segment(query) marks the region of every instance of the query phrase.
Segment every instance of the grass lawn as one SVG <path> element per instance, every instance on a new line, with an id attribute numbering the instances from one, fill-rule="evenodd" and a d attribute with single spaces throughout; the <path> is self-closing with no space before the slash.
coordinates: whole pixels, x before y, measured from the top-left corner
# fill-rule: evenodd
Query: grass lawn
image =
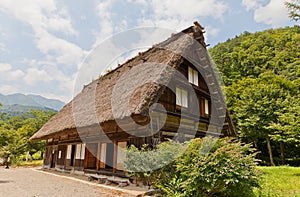
<path id="1" fill-rule="evenodd" d="M 281 167 L 258 167 L 261 172 L 262 170 L 263 176 L 263 181 L 261 185 L 263 187 L 259 190 L 261 191 L 256 191 L 257 196 L 268 197 L 300 197 L 300 167 L 293 167 L 283 166 Z"/>

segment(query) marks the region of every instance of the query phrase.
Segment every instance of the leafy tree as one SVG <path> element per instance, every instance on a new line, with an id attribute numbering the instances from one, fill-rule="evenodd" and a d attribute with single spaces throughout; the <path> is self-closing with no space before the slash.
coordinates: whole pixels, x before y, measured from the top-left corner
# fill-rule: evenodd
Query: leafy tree
<path id="1" fill-rule="evenodd" d="M 43 126 L 46 122 L 56 113 L 52 111 L 32 111 L 22 116 L 24 117 L 18 116 L 9 117 L 7 116 L 1 116 L 2 120 L 0 122 L 0 156 L 9 155 L 11 156 L 13 162 L 17 162 L 20 156 L 28 152 L 30 156 L 35 153 L 39 151 L 43 151 L 44 142 L 32 142 L 28 139 Z"/>
<path id="2" fill-rule="evenodd" d="M 294 84 L 290 81 L 282 77 L 266 74 L 257 79 L 245 78 L 227 88 L 228 104 L 230 110 L 233 115 L 237 130 L 244 141 L 257 143 L 259 139 L 265 139 L 270 158 L 271 165 L 275 165 L 273 159 L 270 138 L 274 140 L 273 136 L 278 134 L 278 130 L 272 125 L 280 123 L 279 116 L 284 113 L 284 108 L 290 97 L 294 94 L 295 88 Z"/>
<path id="3" fill-rule="evenodd" d="M 300 19 L 300 1 L 298 0 L 294 0 L 290 2 L 285 2 L 285 4 L 289 11 L 289 16 L 292 20 L 297 21 Z"/>
<path id="4" fill-rule="evenodd" d="M 283 107 L 281 113 L 275 112 L 278 116 L 278 122 L 270 125 L 270 128 L 274 130 L 275 131 L 271 137 L 274 140 L 279 142 L 280 144 L 280 148 L 282 163 L 285 164 L 284 147 L 284 143 L 290 143 L 294 144 L 299 147 L 300 143 L 300 107 L 299 102 L 300 104 L 300 98 L 293 97 L 289 97 L 284 101 L 283 102 Z"/>

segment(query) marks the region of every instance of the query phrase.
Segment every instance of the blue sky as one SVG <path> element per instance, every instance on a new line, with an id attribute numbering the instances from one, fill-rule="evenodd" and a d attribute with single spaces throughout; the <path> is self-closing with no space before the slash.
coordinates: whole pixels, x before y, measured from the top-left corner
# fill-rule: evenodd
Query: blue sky
<path id="1" fill-rule="evenodd" d="M 70 100 L 74 93 L 75 80 L 86 57 L 91 51 L 113 35 L 136 28 L 151 27 L 168 29 L 151 40 L 141 36 L 139 46 L 149 46 L 163 40 L 173 32 L 177 32 L 192 25 L 195 20 L 199 21 L 206 29 L 206 42 L 212 46 L 247 31 L 252 32 L 268 29 L 295 25 L 288 17 L 287 11 L 284 5 L 284 0 L 163 0 L 98 0 L 67 0 L 63 1 L 49 0 L 0 0 L 0 93 L 5 94 L 17 93 L 38 94 L 51 98 L 56 98 L 66 102 Z M 131 41 L 130 36 L 126 37 L 131 31 L 124 36 L 127 42 Z M 90 80 L 101 73 L 94 73 Z M 114 62 L 122 63 L 124 58 Z"/>

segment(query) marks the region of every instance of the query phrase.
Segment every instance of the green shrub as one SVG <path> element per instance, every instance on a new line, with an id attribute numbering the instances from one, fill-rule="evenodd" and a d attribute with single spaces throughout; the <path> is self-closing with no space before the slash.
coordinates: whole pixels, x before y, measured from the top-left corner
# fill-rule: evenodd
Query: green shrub
<path id="1" fill-rule="evenodd" d="M 182 184 L 182 191 L 185 196 L 249 196 L 253 195 L 252 189 L 259 186 L 259 179 L 258 175 L 259 173 L 256 169 L 255 154 L 249 145 L 243 145 L 239 142 L 234 142 L 228 138 L 215 141 L 211 138 L 206 138 L 202 139 L 195 139 L 190 142 L 186 151 L 176 162 L 176 169 L 184 181 Z"/>
<path id="2" fill-rule="evenodd" d="M 146 148 L 139 150 L 136 148 L 131 147 L 129 152 L 135 152 L 136 157 L 128 157 L 132 154 L 126 154 L 125 158 L 127 164 L 131 163 L 136 169 L 140 169 L 139 175 L 142 173 L 141 169 L 147 169 L 146 173 L 154 188 L 161 190 L 163 196 L 250 196 L 254 196 L 253 191 L 253 187 L 259 187 L 260 172 L 256 170 L 255 151 L 248 145 L 244 145 L 239 142 L 226 138 L 215 141 L 213 138 L 205 138 L 201 139 L 194 139 L 184 144 L 180 144 L 173 142 L 168 142 L 160 144 L 154 152 L 151 158 L 145 156 Z M 166 163 L 160 169 L 152 170 L 148 167 L 158 162 L 162 164 L 164 159 Z M 131 168 L 132 175 L 137 176 L 137 171 Z"/>
<path id="3" fill-rule="evenodd" d="M 125 151 L 124 165 L 128 175 L 132 177 L 135 177 L 141 180 L 146 184 L 150 184 L 158 175 L 162 169 L 166 170 L 166 168 L 169 168 L 174 161 L 176 157 L 180 154 L 180 150 L 184 147 L 182 145 L 176 142 L 172 141 L 168 141 L 158 145 L 156 149 L 150 149 L 146 144 L 139 149 L 132 145 Z M 156 170 L 160 168 L 161 170 Z"/>

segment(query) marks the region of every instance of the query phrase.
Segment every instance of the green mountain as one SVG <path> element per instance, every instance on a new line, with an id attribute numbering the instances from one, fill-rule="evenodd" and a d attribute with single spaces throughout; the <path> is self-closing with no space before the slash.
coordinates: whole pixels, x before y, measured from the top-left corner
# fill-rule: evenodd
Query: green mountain
<path id="1" fill-rule="evenodd" d="M 14 116 L 17 115 L 21 115 L 26 112 L 28 112 L 33 109 L 34 110 L 46 110 L 59 111 L 65 104 L 64 102 L 54 99 L 50 99 L 37 95 L 26 95 L 18 93 L 16 94 L 6 95 L 0 94 L 0 102 L 3 106 L 1 107 L 0 112 L 6 113 L 6 114 Z"/>
<path id="2" fill-rule="evenodd" d="M 65 105 L 65 103 L 59 100 L 53 99 L 48 99 L 39 95 L 33 95 L 31 94 L 26 96 L 30 98 L 40 105 L 42 105 L 44 107 L 56 110 L 58 111 L 59 110 Z"/>

